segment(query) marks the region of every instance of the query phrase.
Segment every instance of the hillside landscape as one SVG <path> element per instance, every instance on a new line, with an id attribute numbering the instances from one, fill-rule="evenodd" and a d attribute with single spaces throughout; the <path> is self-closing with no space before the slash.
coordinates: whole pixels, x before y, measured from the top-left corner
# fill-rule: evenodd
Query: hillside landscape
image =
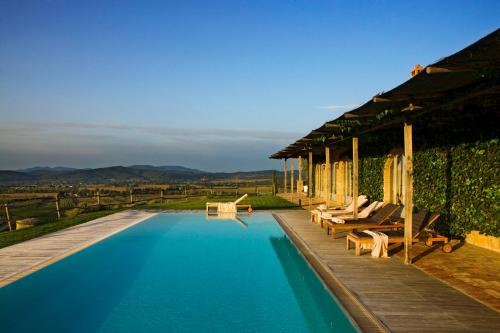
<path id="1" fill-rule="evenodd" d="M 270 179 L 272 176 L 272 170 L 253 171 L 243 172 L 210 172 L 178 166 L 133 165 L 128 167 L 120 166 L 114 166 L 102 168 L 88 169 L 80 169 L 61 167 L 37 167 L 15 170 L 0 170 L 0 185 L 17 185 L 28 184 L 61 183 L 75 184 L 82 183 L 90 184 L 95 183 L 112 183 L 116 182 L 121 183 L 141 182 L 143 183 L 209 181 L 227 179 L 261 179 L 265 178 Z"/>

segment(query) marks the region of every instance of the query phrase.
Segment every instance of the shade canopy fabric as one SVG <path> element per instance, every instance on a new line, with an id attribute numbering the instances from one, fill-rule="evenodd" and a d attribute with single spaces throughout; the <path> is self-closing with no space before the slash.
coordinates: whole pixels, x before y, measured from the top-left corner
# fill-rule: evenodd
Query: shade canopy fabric
<path id="1" fill-rule="evenodd" d="M 499 104 L 500 96 L 500 29 L 497 30 L 460 51 L 424 68 L 417 74 L 410 79 L 387 92 L 375 96 L 362 105 L 345 113 L 338 118 L 328 121 L 302 138 L 270 156 L 273 159 L 291 158 L 301 156 L 306 156 L 309 151 L 320 154 L 324 146 L 334 144 L 347 139 L 353 136 L 384 129 L 400 124 L 409 118 L 414 118 L 432 111 L 453 108 L 466 104 L 483 108 L 487 102 L 488 106 Z M 461 112 L 470 112 L 471 108 L 461 108 Z"/>

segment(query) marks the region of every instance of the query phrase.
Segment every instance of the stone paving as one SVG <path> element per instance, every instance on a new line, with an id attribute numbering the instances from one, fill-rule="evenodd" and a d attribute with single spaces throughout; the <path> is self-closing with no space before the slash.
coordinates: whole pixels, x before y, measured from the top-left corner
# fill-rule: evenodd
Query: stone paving
<path id="1" fill-rule="evenodd" d="M 441 248 L 438 244 L 430 248 L 420 243 L 414 246 L 413 250 L 414 258 L 414 265 L 431 275 L 456 288 L 468 295 L 500 312 L 500 254 L 490 250 L 485 249 L 472 245 L 455 241 L 454 243 L 454 252 L 447 254 L 441 251 Z M 397 251 L 397 256 L 402 256 L 402 251 Z"/>

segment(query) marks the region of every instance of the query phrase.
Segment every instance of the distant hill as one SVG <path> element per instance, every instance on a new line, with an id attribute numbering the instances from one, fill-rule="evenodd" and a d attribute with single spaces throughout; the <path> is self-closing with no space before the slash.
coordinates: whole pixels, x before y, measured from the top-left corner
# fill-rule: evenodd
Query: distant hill
<path id="1" fill-rule="evenodd" d="M 178 171 L 182 172 L 199 173 L 207 173 L 207 172 L 195 169 L 193 169 L 181 166 L 162 166 L 142 165 L 133 165 L 128 167 L 131 168 L 142 170 L 150 170 L 171 171 Z"/>
<path id="2" fill-rule="evenodd" d="M 21 183 L 30 183 L 37 182 L 37 180 L 35 176 L 15 171 L 0 171 L 0 184 L 3 185 L 13 185 Z"/>
<path id="3" fill-rule="evenodd" d="M 254 179 L 271 178 L 272 174 L 272 170 L 224 173 L 225 172 L 209 172 L 178 166 L 162 166 L 140 165 L 134 165 L 129 167 L 119 166 L 114 166 L 102 168 L 88 169 L 78 169 L 62 167 L 36 167 L 14 171 L 0 171 L 0 185 L 14 185 L 44 183 L 66 183 L 73 184 L 84 183 L 88 184 L 97 183 L 155 183 L 174 182 L 205 181 L 231 179 Z"/>
<path id="4" fill-rule="evenodd" d="M 38 172 L 56 171 L 56 172 L 60 171 L 64 171 L 77 170 L 76 168 L 62 167 L 64 166 L 49 167 L 35 166 L 35 167 L 23 169 L 19 169 L 15 171 L 20 172 L 29 173 Z"/>

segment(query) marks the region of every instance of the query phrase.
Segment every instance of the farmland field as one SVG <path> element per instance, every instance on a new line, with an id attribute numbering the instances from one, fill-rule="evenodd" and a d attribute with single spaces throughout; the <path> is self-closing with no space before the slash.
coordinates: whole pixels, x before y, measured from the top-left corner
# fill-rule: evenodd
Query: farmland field
<path id="1" fill-rule="evenodd" d="M 272 195 L 272 186 L 268 184 L 254 181 L 221 182 L 206 184 L 138 184 L 133 186 L 109 184 L 69 186 L 60 185 L 52 186 L 4 187 L 0 189 L 0 201 L 2 205 L 0 213 L 0 247 L 4 247 L 103 216 L 125 209 L 192 210 L 204 210 L 206 201 L 233 201 L 244 194 L 250 194 L 242 203 L 251 205 L 254 210 L 271 209 L 296 208 L 295 205 L 279 197 Z M 39 224 L 31 228 L 16 230 L 16 221 L 28 218 L 35 218 L 39 220 Z"/>

